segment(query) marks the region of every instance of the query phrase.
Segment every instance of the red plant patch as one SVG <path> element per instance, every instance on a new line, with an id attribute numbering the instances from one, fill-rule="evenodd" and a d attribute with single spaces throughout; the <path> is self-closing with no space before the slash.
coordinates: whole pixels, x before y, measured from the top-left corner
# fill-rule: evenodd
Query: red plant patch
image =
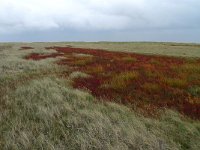
<path id="1" fill-rule="evenodd" d="M 57 53 L 49 54 L 41 54 L 33 53 L 30 55 L 25 57 L 25 59 L 30 60 L 28 59 L 35 60 L 39 60 L 49 58 L 53 58 L 64 55 L 62 54 Z"/>
<path id="2" fill-rule="evenodd" d="M 200 119 L 200 98 L 194 96 L 187 90 L 194 86 L 200 86 L 200 69 L 196 66 L 200 66 L 200 59 L 193 62 L 186 59 L 160 56 L 150 56 L 138 54 L 121 52 L 113 52 L 102 50 L 96 50 L 67 47 L 49 47 L 45 49 L 55 49 L 58 53 L 48 54 L 49 55 L 32 54 L 26 57 L 26 59 L 40 60 L 41 59 L 63 56 L 63 58 L 57 63 L 60 65 L 66 65 L 72 67 L 72 71 L 80 71 L 91 75 L 87 78 L 75 78 L 73 86 L 80 89 L 87 89 L 95 96 L 102 99 L 116 102 L 135 107 L 136 106 L 142 109 L 149 114 L 153 113 L 156 109 L 163 108 L 170 108 L 175 109 L 184 114 L 193 118 Z M 78 57 L 73 53 L 80 54 Z M 194 71 L 194 75 L 190 73 Z M 82 57 L 81 55 L 86 55 Z"/>
<path id="3" fill-rule="evenodd" d="M 25 47 L 21 47 L 21 50 L 25 50 L 34 49 L 33 47 L 23 46 Z"/>

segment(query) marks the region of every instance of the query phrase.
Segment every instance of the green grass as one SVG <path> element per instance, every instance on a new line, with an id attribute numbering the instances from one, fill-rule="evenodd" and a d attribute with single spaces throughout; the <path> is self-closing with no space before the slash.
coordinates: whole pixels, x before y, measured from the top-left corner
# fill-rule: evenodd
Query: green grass
<path id="1" fill-rule="evenodd" d="M 86 72 L 91 73 L 99 74 L 104 72 L 105 71 L 103 67 L 100 65 L 96 65 L 93 67 L 88 67 L 88 71 Z"/>
<path id="2" fill-rule="evenodd" d="M 130 57 L 122 57 L 121 59 L 125 61 L 126 62 L 136 62 L 138 60 L 136 58 Z"/>
<path id="3" fill-rule="evenodd" d="M 158 84 L 154 83 L 146 83 L 142 86 L 143 88 L 143 89 L 148 91 L 149 92 L 157 92 L 161 91 L 161 88 Z"/>
<path id="4" fill-rule="evenodd" d="M 194 73 L 199 73 L 200 75 L 200 67 L 194 64 L 188 64 L 184 65 L 180 68 L 179 69 L 184 72 L 185 70 L 185 72 Z"/>
<path id="5" fill-rule="evenodd" d="M 76 71 L 77 72 L 72 72 L 69 76 L 70 79 L 83 78 L 87 78 L 91 76 L 87 74 L 82 72 Z"/>
<path id="6" fill-rule="evenodd" d="M 59 149 L 63 148 L 68 149 L 160 149 L 161 146 L 165 149 L 199 149 L 198 141 L 200 140 L 200 126 L 199 122 L 195 122 L 185 119 L 183 120 L 176 112 L 167 111 L 160 120 L 146 118 L 138 115 L 126 107 L 111 103 L 97 103 L 93 97 L 87 93 L 76 90 L 71 88 L 67 81 L 53 77 L 47 77 L 36 80 L 32 80 L 27 82 L 16 89 L 7 91 L 7 96 L 2 99 L 6 101 L 1 113 L 0 142 L 1 149 Z"/>
<path id="7" fill-rule="evenodd" d="M 186 86 L 187 85 L 187 81 L 183 79 L 173 78 L 164 78 L 163 81 L 165 84 L 171 87 L 178 88 L 182 88 Z"/>
<path id="8" fill-rule="evenodd" d="M 50 53 L 44 49 L 44 43 L 40 44 L 35 43 L 31 44 L 0 44 L 0 149 L 11 149 L 15 150 L 32 149 L 86 149 L 145 149 L 169 149 L 173 150 L 178 149 L 192 149 L 196 150 L 200 149 L 200 122 L 183 117 L 178 113 L 171 110 L 163 110 L 160 118 L 147 118 L 133 111 L 127 107 L 112 103 L 106 102 L 101 102 L 88 93 L 72 88 L 70 84 L 71 78 L 79 76 L 85 77 L 86 75 L 79 72 L 64 78 L 59 77 L 61 74 L 68 71 L 68 67 L 58 67 L 54 62 L 58 59 L 49 59 L 37 61 L 30 61 L 22 59 L 24 56 L 35 51 L 42 53 Z M 127 81 L 130 79 L 135 79 L 137 73 L 133 75 L 132 73 L 127 73 L 127 75 L 120 77 L 120 80 Z M 25 51 L 19 51 L 20 46 L 32 46 L 36 49 Z M 147 89 L 154 87 L 148 85 Z"/>
<path id="9" fill-rule="evenodd" d="M 88 64 L 92 62 L 92 57 L 86 57 L 83 59 L 78 59 L 74 61 L 74 65 L 83 66 Z"/>
<path id="10" fill-rule="evenodd" d="M 200 98 L 200 87 L 198 86 L 194 86 L 188 89 L 189 93 L 193 96 L 198 97 Z"/>
<path id="11" fill-rule="evenodd" d="M 200 56 L 200 44 L 195 44 L 175 43 L 170 43 L 156 42 L 158 43 L 152 42 L 69 42 L 65 44 L 67 44 L 75 47 L 79 47 L 97 49 L 103 49 L 113 51 L 122 51 L 139 53 L 144 54 L 163 55 L 180 57 L 195 57 L 199 58 Z"/>
<path id="12" fill-rule="evenodd" d="M 118 74 L 114 76 L 108 84 L 110 85 L 108 86 L 114 89 L 121 89 L 125 88 L 129 85 L 131 81 L 137 79 L 139 75 L 138 72 L 133 71 L 131 72 L 127 72 Z"/>

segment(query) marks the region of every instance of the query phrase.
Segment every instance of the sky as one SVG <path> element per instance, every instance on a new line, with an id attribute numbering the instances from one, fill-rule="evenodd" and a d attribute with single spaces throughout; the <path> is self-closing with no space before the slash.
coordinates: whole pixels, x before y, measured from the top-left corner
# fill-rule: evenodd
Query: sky
<path id="1" fill-rule="evenodd" d="M 200 43 L 200 0 L 0 0 L 0 42 L 22 42 L 69 41 L 150 41 L 185 42 Z"/>

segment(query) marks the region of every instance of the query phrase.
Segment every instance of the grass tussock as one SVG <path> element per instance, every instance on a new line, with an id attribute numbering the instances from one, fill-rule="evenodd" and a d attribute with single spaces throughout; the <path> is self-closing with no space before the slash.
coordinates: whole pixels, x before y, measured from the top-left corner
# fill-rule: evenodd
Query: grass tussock
<path id="1" fill-rule="evenodd" d="M 158 84 L 154 83 L 146 83 L 141 87 L 144 87 L 142 88 L 150 93 L 153 92 L 153 93 L 156 92 L 160 92 L 161 90 L 161 88 Z"/>
<path id="2" fill-rule="evenodd" d="M 163 115 L 162 120 L 156 120 L 142 117 L 137 115 L 125 107 L 110 103 L 103 104 L 94 102 L 97 101 L 89 94 L 70 88 L 70 86 L 66 87 L 67 82 L 53 78 L 45 78 L 37 80 L 33 80 L 27 83 L 13 91 L 6 98 L 6 109 L 1 113 L 0 142 L 0 147 L 3 149 L 162 149 L 198 149 L 199 147 L 198 143 L 200 135 L 199 124 L 188 120 L 182 120 L 178 114 L 170 111 Z"/>
<path id="3" fill-rule="evenodd" d="M 199 97 L 200 99 L 200 87 L 198 86 L 192 86 L 194 87 L 190 87 L 188 90 L 191 95 L 195 97 Z"/>
<path id="4" fill-rule="evenodd" d="M 77 72 L 72 72 L 69 76 L 69 78 L 73 79 L 80 78 L 87 78 L 91 76 L 87 74 L 82 72 L 76 71 Z"/>
<path id="5" fill-rule="evenodd" d="M 191 73 L 199 73 L 200 75 L 200 67 L 196 64 L 186 64 L 182 66 L 180 66 L 182 67 L 178 69 L 182 71 L 184 72 Z"/>
<path id="6" fill-rule="evenodd" d="M 103 67 L 104 66 L 98 65 L 94 65 L 96 66 L 92 66 L 87 68 L 87 72 L 91 74 L 98 74 L 106 72 L 105 71 Z"/>
<path id="7" fill-rule="evenodd" d="M 126 62 L 136 62 L 137 60 L 137 58 L 132 57 L 129 56 L 125 57 L 124 57 L 120 59 Z"/>
<path id="8" fill-rule="evenodd" d="M 134 71 L 130 71 L 132 72 L 127 72 L 121 73 L 117 75 L 114 76 L 109 82 L 109 86 L 114 89 L 122 89 L 127 87 L 131 82 L 132 81 L 138 78 L 139 77 L 139 73 Z"/>
<path id="9" fill-rule="evenodd" d="M 149 79 L 150 79 L 153 78 L 151 79 L 159 78 L 161 75 L 162 77 L 161 73 L 158 72 L 154 70 L 144 68 L 142 71 L 145 76 Z"/>
<path id="10" fill-rule="evenodd" d="M 93 57 L 93 55 L 86 54 L 78 53 L 73 53 L 73 56 L 78 57 Z"/>
<path id="11" fill-rule="evenodd" d="M 187 85 L 187 81 L 183 79 L 173 78 L 164 78 L 163 81 L 165 84 L 171 87 L 176 88 L 183 88 Z"/>
<path id="12" fill-rule="evenodd" d="M 73 64 L 78 66 L 82 66 L 87 65 L 87 64 L 92 63 L 92 59 L 94 58 L 91 57 L 80 57 L 82 58 L 76 59 L 74 60 Z"/>
<path id="13" fill-rule="evenodd" d="M 155 65 L 158 66 L 163 64 L 159 61 L 155 59 L 151 59 L 150 62 L 150 63 Z"/>

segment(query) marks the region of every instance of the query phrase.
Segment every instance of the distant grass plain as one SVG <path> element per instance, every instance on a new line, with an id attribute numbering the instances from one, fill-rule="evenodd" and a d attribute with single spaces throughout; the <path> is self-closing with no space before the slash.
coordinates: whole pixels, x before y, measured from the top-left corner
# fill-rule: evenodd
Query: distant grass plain
<path id="1" fill-rule="evenodd" d="M 60 43 L 0 43 L 0 149 L 94 149 L 172 149 L 192 149 L 196 150 L 200 149 L 200 123 L 199 119 L 200 89 L 200 45 L 196 44 L 176 43 L 118 42 L 62 42 Z M 177 106 L 174 109 L 171 105 Z M 114 98 L 114 100 L 108 98 Z"/>
<path id="2" fill-rule="evenodd" d="M 138 53 L 143 54 L 163 55 L 169 56 L 186 57 L 200 57 L 200 53 L 199 48 L 200 50 L 200 44 L 181 43 L 177 43 L 155 42 L 74 42 L 70 43 L 70 42 L 66 44 L 68 44 L 75 47 L 89 48 L 98 49 L 102 49 L 114 51 L 121 51 Z"/>

